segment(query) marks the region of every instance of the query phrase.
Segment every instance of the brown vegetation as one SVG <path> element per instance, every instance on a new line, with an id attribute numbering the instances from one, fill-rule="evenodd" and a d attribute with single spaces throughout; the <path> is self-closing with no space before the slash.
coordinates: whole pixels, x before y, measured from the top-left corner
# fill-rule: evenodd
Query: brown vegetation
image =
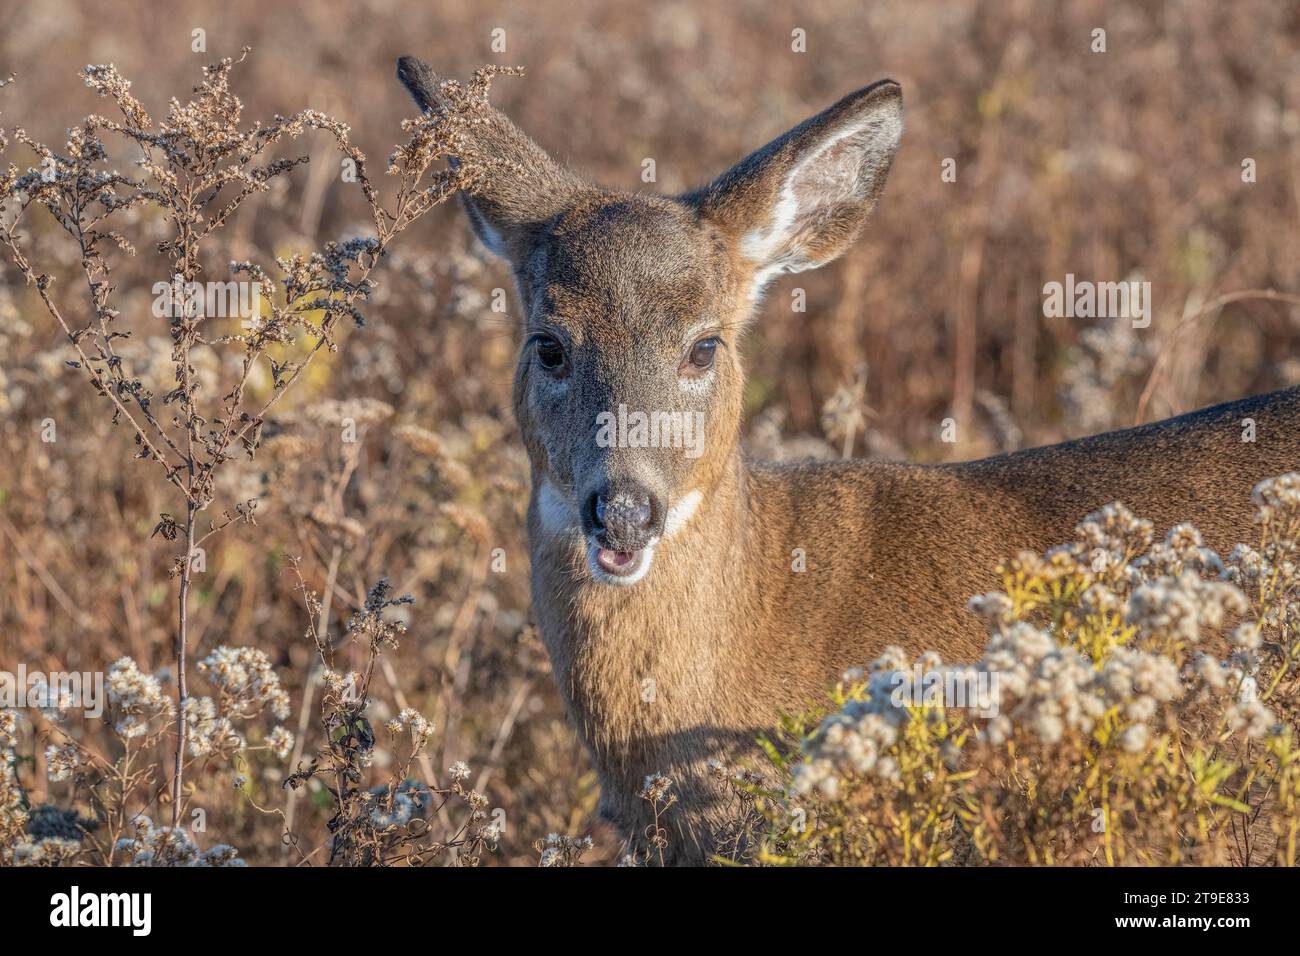
<path id="1" fill-rule="evenodd" d="M 1195 2 L 1152 8 L 1075 0 L 1038 17 L 1030 4 L 934 3 L 716 4 L 323 4 L 301 9 L 267 3 L 51 6 L 2 0 L 0 75 L 18 74 L 0 93 L 0 121 L 13 138 L 4 161 L 39 167 L 11 132 L 21 125 L 33 141 L 62 144 L 76 118 L 105 108 L 77 74 L 86 64 L 114 62 L 153 113 L 194 84 L 202 64 L 256 46 L 232 82 L 249 115 L 267 120 L 312 106 L 351 124 L 350 142 L 383 157 L 413 110 L 391 73 L 397 55 L 417 51 L 446 75 L 466 76 L 485 62 L 526 65 L 527 78 L 499 80 L 492 96 L 549 151 L 614 187 L 639 188 L 643 158 L 655 158 L 659 192 L 686 189 L 845 92 L 889 75 L 908 91 L 908 129 L 886 197 L 860 241 L 836 266 L 775 284 L 747 345 L 749 441 L 756 454 L 859 453 L 946 461 L 1130 424 L 1300 381 L 1299 261 L 1293 251 L 1300 206 L 1300 15 L 1286 5 Z M 297 752 L 277 757 L 271 721 L 251 721 L 245 767 L 192 773 L 186 800 L 208 814 L 203 849 L 230 843 L 251 863 L 326 862 L 331 820 L 351 829 L 339 852 L 354 862 L 445 859 L 432 844 L 466 846 L 486 863 L 613 862 L 620 848 L 594 821 L 595 778 L 562 713 L 529 613 L 523 525 L 528 469 L 508 408 L 516 318 L 493 308 L 510 276 L 475 245 L 455 208 L 434 210 L 393 245 L 365 307 L 365 328 L 338 326 L 337 351 L 323 350 L 265 422 L 257 458 L 236 457 L 214 477 L 200 527 L 256 497 L 255 525 L 238 521 L 211 542 L 190 596 L 189 659 L 205 660 L 220 647 L 261 648 L 290 695 Z M 9 257 L 0 266 L 0 669 L 104 671 L 125 655 L 167 682 L 176 625 L 175 543 L 151 532 L 185 509 L 180 489 L 152 476 L 129 427 L 67 362 L 82 361 Z M 232 224 L 204 268 L 302 253 L 374 228 L 365 194 L 341 177 L 335 138 L 327 129 L 273 149 L 275 159 L 311 158 L 274 179 Z M 370 723 L 398 722 L 402 742 L 380 730 L 372 767 L 344 747 L 319 765 L 378 798 L 380 815 L 405 807 L 407 770 L 450 797 L 444 810 L 413 800 L 432 823 L 416 848 L 390 844 L 306 776 L 298 798 L 281 787 L 291 765 L 311 762 L 342 723 L 359 732 L 328 677 L 365 673 Z M 168 237 L 162 216 L 126 209 L 137 256 L 114 256 L 115 309 L 137 332 L 114 346 L 158 396 L 175 387 L 169 322 L 151 317 L 152 286 L 175 271 L 153 243 Z M 1042 316 L 1041 286 L 1066 274 L 1151 280 L 1156 309 L 1150 329 Z M 82 252 L 48 219 L 23 230 L 73 328 L 97 317 L 82 275 Z M 58 734 L 39 720 L 24 728 L 17 776 L 33 806 L 68 793 L 46 775 Z M 410 621 L 399 643 L 350 640 L 348 626 L 382 577 L 415 603 L 388 608 L 386 621 Z M 165 802 L 172 741 L 161 735 L 145 793 Z M 198 345 L 190 361 L 203 374 L 240 374 L 217 350 Z M 247 384 L 254 400 L 277 394 L 271 370 L 260 365 Z M 413 751 L 411 711 L 433 721 L 434 733 Z M 956 446 L 941 442 L 939 421 L 951 415 L 961 424 Z M 1107 53 L 1089 52 L 1091 30 L 1106 27 Z M 808 53 L 791 52 L 792 29 L 807 30 Z M 209 53 L 190 52 L 194 28 L 205 28 Z M 492 54 L 492 29 L 506 29 L 507 52 Z M 793 289 L 807 290 L 807 312 L 791 312 Z M 86 818 L 97 811 L 83 792 L 72 805 Z M 956 183 L 940 179 L 944 159 L 955 159 Z M 500 807 L 503 832 L 482 833 Z M 592 849 L 566 840 L 592 832 Z M 286 816 L 299 838 L 281 841 Z M 1258 181 L 1242 182 L 1248 157 Z M 357 441 L 338 439 L 351 420 Z"/>

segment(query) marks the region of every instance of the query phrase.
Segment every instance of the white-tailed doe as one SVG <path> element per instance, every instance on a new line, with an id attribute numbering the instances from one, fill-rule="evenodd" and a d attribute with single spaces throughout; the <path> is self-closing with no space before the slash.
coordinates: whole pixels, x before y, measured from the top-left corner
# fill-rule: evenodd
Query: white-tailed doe
<path id="1" fill-rule="evenodd" d="M 904 127 L 900 86 L 885 79 L 853 93 L 766 145 L 701 190 L 671 197 L 604 191 L 557 164 L 503 115 L 493 110 L 470 130 L 476 150 L 513 161 L 519 174 L 499 176 L 463 201 L 476 234 L 513 267 L 522 306 L 522 343 L 513 391 L 517 420 L 531 460 L 532 497 L 528 515 L 535 613 L 571 718 L 599 770 L 603 812 L 636 840 L 651 820 L 639 792 L 652 772 L 670 776 L 680 802 L 666 816 L 673 860 L 698 863 L 710 854 L 709 833 L 723 809 L 706 761 L 748 751 L 781 711 L 796 712 L 818 702 L 845 668 L 863 665 L 891 643 L 915 653 L 930 647 L 952 660 L 975 659 L 986 635 L 966 599 L 995 588 L 994 569 L 1006 556 L 1066 540 L 1082 515 L 1118 499 L 1159 524 L 1193 521 L 1213 548 L 1226 547 L 1250 521 L 1250 492 L 1256 481 L 1300 467 L 1300 389 L 1295 388 L 1120 432 L 968 463 L 931 467 L 851 461 L 781 467 L 746 460 L 739 449 L 743 376 L 738 345 L 766 283 L 779 274 L 815 268 L 837 258 L 853 240 L 879 198 Z M 699 453 L 670 441 L 598 440 L 599 430 L 621 411 L 699 423 Z M 399 62 L 398 75 L 423 110 L 441 110 L 439 81 L 427 65 L 409 56 Z M 1255 441 L 1241 441 L 1245 418 L 1255 421 Z"/>

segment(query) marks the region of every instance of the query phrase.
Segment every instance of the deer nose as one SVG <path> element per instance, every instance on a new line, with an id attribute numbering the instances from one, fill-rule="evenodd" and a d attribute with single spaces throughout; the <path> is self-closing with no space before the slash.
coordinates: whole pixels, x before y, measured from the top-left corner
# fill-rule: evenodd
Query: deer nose
<path id="1" fill-rule="evenodd" d="M 614 490 L 608 487 L 597 490 L 589 499 L 586 510 L 591 532 L 601 540 L 602 545 L 618 551 L 633 551 L 642 548 L 657 534 L 662 512 L 655 499 L 647 490 L 638 486 L 625 487 Z"/>

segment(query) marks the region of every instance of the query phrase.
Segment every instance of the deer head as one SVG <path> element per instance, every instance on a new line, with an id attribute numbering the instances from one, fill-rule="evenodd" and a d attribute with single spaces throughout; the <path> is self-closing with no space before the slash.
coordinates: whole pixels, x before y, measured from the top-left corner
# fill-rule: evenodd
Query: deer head
<path id="1" fill-rule="evenodd" d="M 594 187 L 558 164 L 502 114 L 492 109 L 471 130 L 477 151 L 514 162 L 520 174 L 495 177 L 463 201 L 478 239 L 513 268 L 522 307 L 522 343 L 514 385 L 515 412 L 532 462 L 536 508 L 542 533 L 582 539 L 590 579 L 604 585 L 633 585 L 650 573 L 656 551 L 689 521 L 736 462 L 743 384 L 739 340 L 765 286 L 778 274 L 815 268 L 836 258 L 852 243 L 879 196 L 902 133 L 902 99 L 899 85 L 886 79 L 849 95 L 744 159 L 708 186 L 676 198 L 616 192 Z M 423 111 L 443 110 L 439 79 L 425 63 L 404 56 L 397 75 Z"/>

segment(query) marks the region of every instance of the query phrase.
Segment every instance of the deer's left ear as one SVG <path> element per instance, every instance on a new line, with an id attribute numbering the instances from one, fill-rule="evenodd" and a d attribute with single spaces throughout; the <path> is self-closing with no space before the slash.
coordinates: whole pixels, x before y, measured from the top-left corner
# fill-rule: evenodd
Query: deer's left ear
<path id="1" fill-rule="evenodd" d="M 710 185 L 683 198 L 714 223 L 734 242 L 737 252 L 753 267 L 756 291 L 777 274 L 817 268 L 839 256 L 855 238 L 880 195 L 903 130 L 902 88 L 892 80 L 883 80 L 850 95 L 749 156 Z"/>
<path id="2" fill-rule="evenodd" d="M 547 221 L 591 189 L 578 177 L 557 163 L 502 113 L 486 104 L 474 122 L 459 135 L 462 143 L 486 157 L 505 160 L 517 167 L 516 172 L 490 177 L 471 194 L 461 193 L 475 235 L 493 252 L 510 260 L 517 268 L 526 256 L 533 236 Z M 447 111 L 441 81 L 429 65 L 416 57 L 404 56 L 398 61 L 397 76 L 423 112 L 435 114 Z M 461 161 L 454 155 L 449 158 L 453 165 Z"/>

